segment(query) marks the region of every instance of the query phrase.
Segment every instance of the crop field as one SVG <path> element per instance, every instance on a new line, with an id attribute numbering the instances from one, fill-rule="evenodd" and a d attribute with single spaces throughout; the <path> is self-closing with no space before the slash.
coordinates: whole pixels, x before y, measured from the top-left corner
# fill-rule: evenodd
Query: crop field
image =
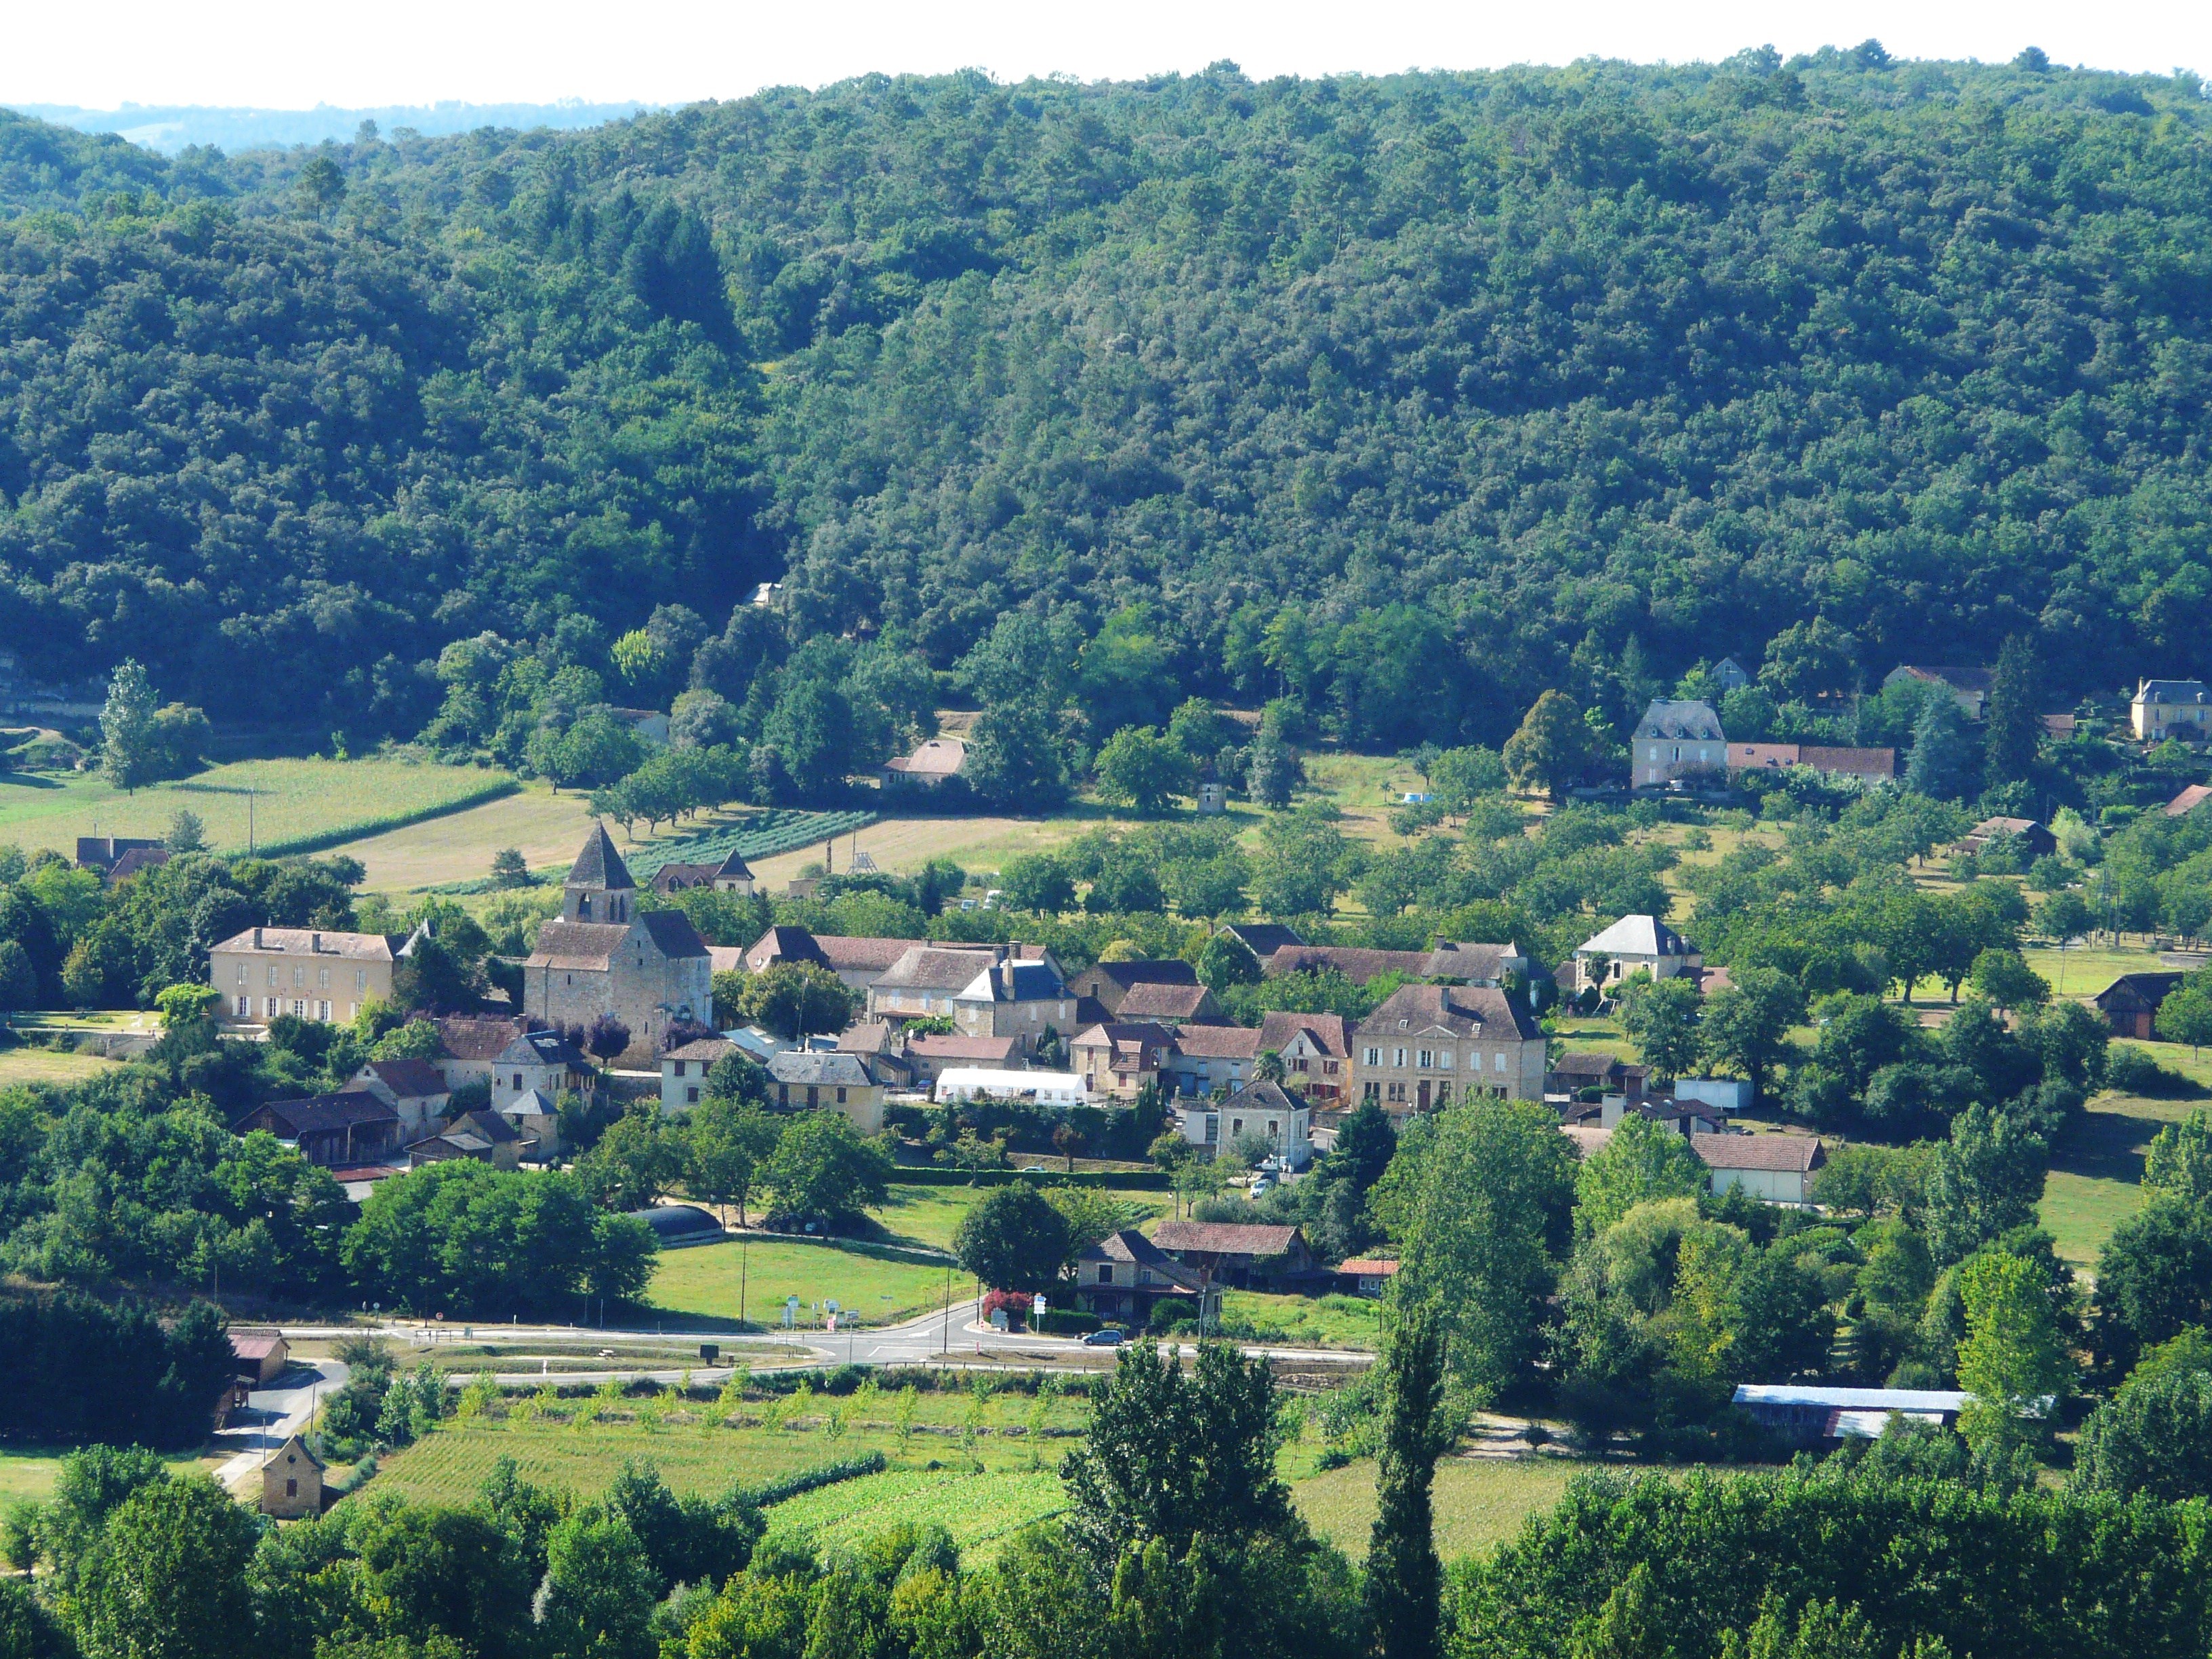
<path id="1" fill-rule="evenodd" d="M 1525 1517 L 1556 1504 L 1573 1477 L 1594 1466 L 1562 1457 L 1504 1458 L 1447 1457 L 1437 1464 L 1434 1490 L 1436 1543 L 1444 1560 L 1487 1552 L 1517 1533 Z M 1376 1511 L 1375 1462 L 1365 1459 L 1292 1483 L 1294 1504 L 1314 1529 L 1356 1559 L 1364 1558 Z"/>
<path id="2" fill-rule="evenodd" d="M 165 835 L 176 812 L 189 809 L 203 820 L 209 844 L 225 853 L 246 850 L 250 824 L 256 849 L 281 852 L 308 843 L 328 847 L 410 820 L 454 811 L 515 787 L 507 775 L 476 769 L 374 758 L 344 762 L 312 758 L 282 758 L 234 763 L 125 794 L 97 774 L 74 775 L 64 780 L 14 774 L 0 778 L 0 841 L 73 853 L 76 837 L 96 834 L 155 837 Z"/>
<path id="3" fill-rule="evenodd" d="M 778 1238 L 714 1243 L 659 1255 L 648 1294 L 650 1310 L 705 1323 L 744 1320 L 759 1326 L 780 1324 L 787 1296 L 799 1297 L 801 1322 L 818 1326 L 822 1321 L 815 1304 L 831 1300 L 866 1324 L 884 1324 L 942 1305 L 946 1291 L 944 1267 L 886 1260 L 827 1244 Z M 951 1294 L 957 1298 L 967 1291 L 957 1268 L 954 1269 Z M 740 1314 L 741 1274 L 744 1306 Z"/>
<path id="4" fill-rule="evenodd" d="M 640 842 L 624 850 L 624 859 L 638 882 L 647 883 L 666 864 L 672 862 L 702 863 L 720 860 L 734 851 L 750 861 L 793 851 L 817 848 L 825 842 L 850 836 L 875 821 L 875 814 L 863 811 L 815 812 L 790 809 L 774 808 L 713 816 L 705 824 Z"/>
<path id="5" fill-rule="evenodd" d="M 539 1407 L 530 1396 L 510 1396 L 501 1415 L 452 1422 L 386 1460 L 372 1486 L 424 1501 L 467 1503 L 501 1456 L 512 1456 L 526 1479 L 567 1486 L 586 1499 L 604 1491 L 629 1457 L 653 1462 L 678 1494 L 716 1495 L 737 1483 L 752 1484 L 880 1450 L 894 1469 L 924 1470 L 933 1461 L 1013 1475 L 1054 1467 L 1087 1418 L 1087 1401 L 948 1389 L 914 1393 L 911 1419 L 902 1432 L 902 1391 L 747 1398 L 732 1412 L 711 1401 L 562 1399 Z"/>
<path id="6" fill-rule="evenodd" d="M 995 871 L 1018 854 L 1047 849 L 1062 844 L 1088 826 L 1086 818 L 1072 814 L 1040 820 L 989 815 L 952 817 L 881 817 L 859 834 L 857 843 L 883 870 L 909 873 L 933 860 L 948 859 L 974 871 Z M 757 877 L 777 891 L 807 865 L 822 861 L 818 841 L 787 852 L 749 860 Z M 854 839 L 848 832 L 836 848 L 841 869 L 854 848 Z"/>
<path id="7" fill-rule="evenodd" d="M 969 1564 L 989 1560 L 1021 1528 L 1058 1514 L 1066 1507 L 1066 1488 L 1056 1472 L 1044 1471 L 994 1474 L 951 1471 L 890 1471 L 817 1489 L 774 1506 L 768 1513 L 770 1531 L 802 1534 L 817 1546 L 861 1543 L 902 1523 L 944 1526 Z"/>
<path id="8" fill-rule="evenodd" d="M 509 847 L 520 851 L 531 870 L 556 882 L 571 864 L 592 823 L 585 794 L 555 792 L 542 782 L 527 784 L 515 793 L 405 827 L 350 841 L 334 849 L 362 860 L 367 872 L 366 890 L 395 894 L 480 883 L 487 878 L 493 854 Z"/>

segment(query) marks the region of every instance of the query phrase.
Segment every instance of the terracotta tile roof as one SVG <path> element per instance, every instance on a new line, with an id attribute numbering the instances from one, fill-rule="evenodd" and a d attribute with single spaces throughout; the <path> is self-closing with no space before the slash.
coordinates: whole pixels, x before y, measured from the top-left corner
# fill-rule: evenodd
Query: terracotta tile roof
<path id="1" fill-rule="evenodd" d="M 461 1060 L 492 1060 L 500 1058 L 520 1034 L 518 1023 L 512 1019 L 491 1019 L 449 1015 L 438 1022 L 441 1046 L 448 1058 Z"/>
<path id="2" fill-rule="evenodd" d="M 1271 977 L 1287 974 L 1334 969 L 1357 983 L 1362 983 L 1384 972 L 1397 972 L 1417 977 L 1423 975 L 1430 952 L 1416 951 L 1389 951 L 1355 947 L 1298 945 L 1284 946 L 1266 960 L 1265 971 Z"/>
<path id="3" fill-rule="evenodd" d="M 1185 1024 L 1177 1028 L 1175 1037 L 1176 1053 L 1191 1059 L 1251 1060 L 1260 1052 L 1261 1032 L 1255 1029 L 1233 1026 Z"/>
<path id="4" fill-rule="evenodd" d="M 379 933 L 354 933 L 301 928 L 263 927 L 244 931 L 211 947 L 214 951 L 267 955 L 309 956 L 390 963 L 395 958 L 397 945 L 392 937 Z"/>
<path id="5" fill-rule="evenodd" d="M 1823 1146 L 1818 1137 L 1787 1133 L 1702 1133 L 1687 1137 L 1689 1144 L 1712 1169 L 1806 1173 L 1820 1167 L 1826 1162 Z"/>
<path id="6" fill-rule="evenodd" d="M 1283 1052 L 1302 1030 L 1310 1034 L 1323 1054 L 1341 1059 L 1350 1057 L 1352 1023 L 1340 1014 L 1304 1013 L 1277 1011 L 1265 1013 L 1259 1031 L 1257 1052 Z"/>
<path id="7" fill-rule="evenodd" d="M 1401 1262 L 1396 1259 L 1360 1257 L 1348 1259 L 1340 1263 L 1336 1269 L 1338 1273 L 1352 1276 L 1387 1277 L 1395 1275 L 1401 1268 Z"/>
<path id="8" fill-rule="evenodd" d="M 1460 1036 L 1515 1037 L 1527 1042 L 1541 1037 L 1534 1020 L 1499 989 L 1475 987 L 1444 987 L 1417 984 L 1401 987 L 1356 1028 L 1362 1037 L 1437 1028 L 1447 1030 Z"/>
<path id="9" fill-rule="evenodd" d="M 860 936 L 815 935 L 812 939 L 823 959 L 835 970 L 842 972 L 880 972 L 891 967 L 903 954 L 921 942 L 914 939 Z"/>
<path id="10" fill-rule="evenodd" d="M 993 1062 L 1003 1065 L 1016 1050 L 1019 1039 L 1013 1036 L 988 1036 L 935 1033 L 910 1036 L 907 1040 L 908 1051 L 918 1058 Z"/>
<path id="11" fill-rule="evenodd" d="M 1285 1254 L 1301 1234 L 1296 1226 L 1170 1221 L 1156 1228 L 1152 1241 L 1164 1251 L 1270 1257 Z"/>
<path id="12" fill-rule="evenodd" d="M 406 1058 L 398 1060 L 370 1061 L 367 1068 L 401 1098 L 417 1098 L 448 1093 L 448 1087 L 438 1068 L 426 1060 Z"/>
<path id="13" fill-rule="evenodd" d="M 878 988 L 961 992 L 993 965 L 994 955 L 988 951 L 912 944 L 877 981 Z"/>
<path id="14" fill-rule="evenodd" d="M 1210 991 L 1203 985 L 1147 982 L 1131 987 L 1124 995 L 1116 1011 L 1116 1018 L 1127 1021 L 1148 1020 L 1193 1020 L 1209 1010 L 1212 1001 Z"/>
<path id="15" fill-rule="evenodd" d="M 608 969 L 613 954 L 629 936 L 629 927 L 625 924 L 573 922 L 555 919 L 541 923 L 532 953 L 526 960 L 525 966 L 563 970 L 601 971 Z"/>

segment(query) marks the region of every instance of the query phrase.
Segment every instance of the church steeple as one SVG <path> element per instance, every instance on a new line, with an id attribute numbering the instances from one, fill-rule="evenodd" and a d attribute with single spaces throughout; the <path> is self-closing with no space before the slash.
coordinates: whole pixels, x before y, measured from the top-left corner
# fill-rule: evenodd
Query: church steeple
<path id="1" fill-rule="evenodd" d="M 589 836 L 580 850 L 564 884 L 562 918 L 569 921 L 625 923 L 630 920 L 630 896 L 635 888 L 632 878 L 603 823 L 595 821 Z"/>

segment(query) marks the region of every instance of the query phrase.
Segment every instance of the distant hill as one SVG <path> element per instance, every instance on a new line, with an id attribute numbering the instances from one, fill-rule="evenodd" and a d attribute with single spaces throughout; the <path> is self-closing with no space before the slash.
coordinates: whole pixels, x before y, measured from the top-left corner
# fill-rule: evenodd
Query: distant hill
<path id="1" fill-rule="evenodd" d="M 1892 60 L 1872 46 L 1796 58 L 1254 82 L 1230 66 L 1130 84 L 879 77 L 645 114 L 572 132 L 516 125 L 345 136 L 328 147 L 162 155 L 121 142 L 0 112 L 0 632 L 46 678 L 142 657 L 164 691 L 240 719 L 265 704 L 370 740 L 447 713 L 506 754 L 531 730 L 433 675 L 442 647 L 489 633 L 547 665 L 587 664 L 635 701 L 678 690 L 703 630 L 717 684 L 757 730 L 774 699 L 754 677 L 824 641 L 880 639 L 979 692 L 1071 702 L 1098 735 L 1193 696 L 1290 699 L 1303 720 L 1367 749 L 1502 738 L 1547 685 L 1624 720 L 1700 657 L 1759 664 L 1788 629 L 1789 684 L 1809 693 L 1875 684 L 1896 662 L 1988 663 L 2008 635 L 2029 636 L 2051 707 L 2136 676 L 2212 674 L 2212 109 L 2194 78 Z M 606 643 L 678 604 L 659 634 L 618 672 Z M 781 607 L 724 627 L 757 584 L 775 579 Z"/>
<path id="2" fill-rule="evenodd" d="M 352 140 L 366 120 L 387 135 L 407 130 L 430 137 L 486 128 L 575 130 L 629 117 L 651 106 L 636 102 L 593 103 L 569 100 L 549 104 L 475 104 L 449 101 L 431 105 L 351 109 L 321 105 L 302 111 L 212 106 L 125 105 L 117 111 L 90 110 L 71 106 L 23 104 L 12 106 L 18 112 L 85 132 L 113 134 L 134 143 L 172 156 L 189 146 L 210 146 L 228 152 Z"/>

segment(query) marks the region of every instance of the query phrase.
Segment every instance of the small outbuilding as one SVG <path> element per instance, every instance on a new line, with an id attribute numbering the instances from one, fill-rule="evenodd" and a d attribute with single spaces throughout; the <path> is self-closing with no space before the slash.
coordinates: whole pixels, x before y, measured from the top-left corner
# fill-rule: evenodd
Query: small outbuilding
<path id="1" fill-rule="evenodd" d="M 1832 1387 L 1792 1384 L 1741 1384 L 1735 1390 L 1734 1403 L 1765 1427 L 1795 1442 L 1879 1437 L 1893 1415 L 1913 1421 L 1948 1425 L 1954 1424 L 1966 1396 L 1958 1391 Z"/>
<path id="2" fill-rule="evenodd" d="M 283 1520 L 320 1515 L 323 1505 L 323 1478 L 325 1466 L 314 1455 L 301 1436 L 295 1434 L 270 1455 L 262 1471 L 263 1481 L 259 1508 L 263 1513 Z"/>
<path id="3" fill-rule="evenodd" d="M 281 1333 L 233 1330 L 228 1337 L 235 1359 L 238 1376 L 257 1387 L 265 1386 L 283 1372 L 289 1364 L 289 1347 Z"/>

